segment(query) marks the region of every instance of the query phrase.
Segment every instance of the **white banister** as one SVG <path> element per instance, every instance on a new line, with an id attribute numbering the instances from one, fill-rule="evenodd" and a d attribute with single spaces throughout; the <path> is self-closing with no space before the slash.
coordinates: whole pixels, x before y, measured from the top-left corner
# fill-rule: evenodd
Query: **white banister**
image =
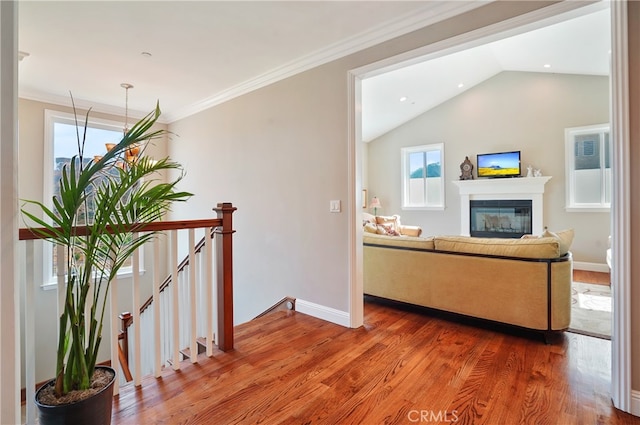
<path id="1" fill-rule="evenodd" d="M 180 328 L 179 299 L 178 270 L 178 236 L 176 230 L 171 230 L 171 273 L 173 285 L 171 285 L 172 299 L 172 312 L 171 316 L 172 320 L 172 366 L 174 370 L 180 370 L 180 359 L 179 346 Z"/>
<path id="2" fill-rule="evenodd" d="M 136 249 L 133 255 L 132 262 L 133 283 L 132 287 L 133 295 L 133 309 L 132 316 L 137 330 L 134 335 L 134 350 L 135 354 L 134 361 L 134 386 L 141 386 L 141 333 L 141 327 L 139 307 L 141 303 L 140 300 L 140 249 Z M 138 238 L 138 233 L 134 233 L 133 236 L 134 239 Z"/>
<path id="3" fill-rule="evenodd" d="M 61 245 L 56 245 L 54 249 L 56 250 L 56 257 L 57 285 L 56 287 L 58 304 L 57 305 L 57 319 L 61 316 L 64 309 L 66 293 L 66 283 L 65 279 L 66 275 L 66 263 L 65 258 L 66 254 L 65 247 Z M 59 336 L 59 321 L 57 321 L 57 333 Z"/>
<path id="4" fill-rule="evenodd" d="M 119 354 L 118 350 L 119 342 L 118 336 L 119 332 L 119 310 L 117 309 L 118 301 L 118 281 L 117 277 L 110 282 L 109 301 L 110 302 L 109 311 L 111 331 L 111 350 L 112 367 L 116 370 L 118 370 L 118 364 Z M 114 383 L 113 391 L 114 395 L 119 394 L 119 381 L 117 378 Z"/>
<path id="5" fill-rule="evenodd" d="M 36 380 L 35 375 L 36 362 L 35 357 L 35 314 L 28 314 L 35 301 L 35 269 L 32 267 L 26 267 L 25 274 L 25 301 L 24 305 L 25 339 L 25 373 L 26 417 L 26 424 L 36 424 L 36 414 L 34 401 Z M 35 241 L 31 240 L 25 242 L 25 264 L 34 264 L 34 249 Z"/>
<path id="6" fill-rule="evenodd" d="M 197 339 L 197 310 L 196 305 L 197 297 L 196 291 L 195 240 L 195 229 L 192 228 L 188 230 L 189 252 L 189 271 L 190 319 L 190 357 L 191 363 L 196 363 L 198 351 L 196 337 Z"/>
<path id="7" fill-rule="evenodd" d="M 182 273 L 178 272 L 178 279 L 177 279 L 179 294 L 178 304 L 180 313 L 178 317 L 179 327 L 178 350 L 189 346 L 189 337 L 190 333 L 189 328 L 190 323 L 189 304 L 190 297 L 189 296 L 188 273 L 188 265 L 186 265 L 187 271 Z M 181 359 L 182 355 L 180 355 L 179 362 Z"/>
<path id="8" fill-rule="evenodd" d="M 213 320 L 213 286 L 212 255 L 212 241 L 210 235 L 211 229 L 207 228 L 205 230 L 205 241 L 203 253 L 204 257 L 204 261 L 203 262 L 205 270 L 205 302 L 206 306 L 205 311 L 205 327 L 206 331 L 205 335 L 206 341 L 206 354 L 209 358 L 213 356 L 213 331 L 214 327 Z"/>
<path id="9" fill-rule="evenodd" d="M 217 281 L 217 268 L 218 264 L 215 260 L 217 257 L 217 246 L 212 239 L 210 247 L 211 255 L 210 254 L 211 266 L 211 274 L 210 285 L 212 292 L 212 316 L 211 320 L 213 329 L 210 334 L 214 343 L 218 345 L 219 339 L 218 341 L 219 336 L 216 332 L 219 328 L 218 306 L 219 306 L 217 285 L 221 285 L 223 283 Z"/>
<path id="10" fill-rule="evenodd" d="M 153 335 L 154 339 L 153 348 L 154 357 L 153 372 L 155 377 L 159 377 L 161 372 L 163 361 L 161 347 L 161 319 L 160 312 L 161 308 L 160 295 L 160 287 L 162 283 L 160 272 L 160 244 L 158 239 L 156 238 L 153 243 L 154 248 L 153 253 L 153 300 L 156 301 L 152 303 L 153 313 Z"/>

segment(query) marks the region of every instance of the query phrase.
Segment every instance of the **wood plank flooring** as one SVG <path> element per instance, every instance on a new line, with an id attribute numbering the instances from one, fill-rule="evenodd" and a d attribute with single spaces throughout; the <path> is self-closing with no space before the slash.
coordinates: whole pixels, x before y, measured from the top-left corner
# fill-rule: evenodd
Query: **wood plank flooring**
<path id="1" fill-rule="evenodd" d="M 573 280 L 576 282 L 590 283 L 595 284 L 610 285 L 611 280 L 610 277 L 610 273 L 596 272 L 592 271 L 578 270 L 573 270 Z"/>
<path id="2" fill-rule="evenodd" d="M 182 371 L 165 370 L 161 378 L 144 378 L 142 388 L 124 387 L 114 401 L 113 424 L 414 424 L 419 423 L 500 424 L 640 424 L 640 419 L 614 409 L 610 401 L 610 341 L 569 333 L 561 334 L 547 345 L 539 334 L 516 331 L 511 328 L 493 330 L 491 325 L 467 322 L 444 315 L 369 299 L 365 304 L 365 325 L 358 329 L 348 329 L 300 313 L 278 311 L 237 327 L 235 351 L 217 352 L 212 359 L 202 358 L 199 364 L 183 363 Z"/>

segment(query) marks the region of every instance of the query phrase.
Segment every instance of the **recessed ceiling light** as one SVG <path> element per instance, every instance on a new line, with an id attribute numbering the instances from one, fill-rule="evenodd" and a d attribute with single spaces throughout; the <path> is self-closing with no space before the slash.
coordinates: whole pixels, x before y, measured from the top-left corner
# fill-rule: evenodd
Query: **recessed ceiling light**
<path id="1" fill-rule="evenodd" d="M 464 83 L 459 83 L 458 86 L 458 88 L 463 88 L 464 87 Z"/>
<path id="2" fill-rule="evenodd" d="M 543 67 L 546 68 L 551 68 L 551 65 L 549 64 L 544 64 Z"/>
<path id="3" fill-rule="evenodd" d="M 401 102 L 405 102 L 408 98 L 406 96 L 402 96 L 399 100 Z"/>

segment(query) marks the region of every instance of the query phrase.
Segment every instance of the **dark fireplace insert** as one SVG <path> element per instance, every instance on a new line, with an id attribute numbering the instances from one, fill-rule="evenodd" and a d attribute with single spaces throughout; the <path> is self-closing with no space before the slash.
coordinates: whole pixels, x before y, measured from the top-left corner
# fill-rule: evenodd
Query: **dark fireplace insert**
<path id="1" fill-rule="evenodd" d="M 519 238 L 526 234 L 531 234 L 532 230 L 532 200 L 470 200 L 470 235 L 476 237 Z"/>

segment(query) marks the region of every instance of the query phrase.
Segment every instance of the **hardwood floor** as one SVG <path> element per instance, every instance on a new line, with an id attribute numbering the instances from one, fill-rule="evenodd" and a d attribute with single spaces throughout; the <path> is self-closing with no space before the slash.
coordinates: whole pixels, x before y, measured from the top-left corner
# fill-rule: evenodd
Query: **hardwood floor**
<path id="1" fill-rule="evenodd" d="M 540 335 L 507 328 L 496 331 L 485 324 L 470 324 L 444 315 L 368 300 L 365 304 L 365 325 L 358 329 L 348 329 L 300 313 L 277 311 L 237 327 L 235 351 L 217 352 L 212 359 L 203 358 L 199 364 L 184 363 L 181 372 L 165 371 L 160 379 L 145 378 L 141 390 L 125 386 L 114 400 L 113 424 L 391 424 L 440 423 L 481 424 L 640 424 L 640 419 L 614 409 L 610 401 L 610 341 L 569 333 L 560 334 L 551 344 L 545 344 Z"/>
<path id="2" fill-rule="evenodd" d="M 610 277 L 610 273 L 597 272 L 581 270 L 573 270 L 573 280 L 577 282 L 590 283 L 595 284 L 610 285 L 611 280 Z"/>

